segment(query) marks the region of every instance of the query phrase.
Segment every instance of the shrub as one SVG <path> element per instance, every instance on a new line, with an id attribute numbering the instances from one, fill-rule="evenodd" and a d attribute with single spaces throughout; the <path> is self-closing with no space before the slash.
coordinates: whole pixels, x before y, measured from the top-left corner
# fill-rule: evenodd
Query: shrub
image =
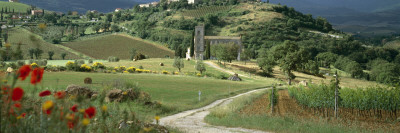
<path id="1" fill-rule="evenodd" d="M 24 65 L 25 65 L 25 61 L 24 60 L 21 60 L 17 61 L 18 68 L 19 67 L 20 67 Z"/>
<path id="2" fill-rule="evenodd" d="M 69 70 L 76 70 L 77 66 L 78 65 L 74 62 L 68 61 L 66 64 L 66 69 Z"/>
<path id="3" fill-rule="evenodd" d="M 92 68 L 89 66 L 85 64 L 83 64 L 81 65 L 79 70 L 83 72 L 88 72 L 92 71 Z"/>
<path id="4" fill-rule="evenodd" d="M 102 63 L 100 62 L 96 62 L 92 65 L 93 69 L 95 69 L 96 70 L 100 68 L 100 69 L 104 69 L 105 67 L 106 66 Z"/>
<path id="5" fill-rule="evenodd" d="M 126 70 L 130 73 L 134 73 L 136 69 L 135 67 L 130 67 Z"/>
<path id="6" fill-rule="evenodd" d="M 135 60 L 139 60 L 146 59 L 146 56 L 141 53 L 139 53 L 135 56 Z"/>
<path id="7" fill-rule="evenodd" d="M 81 59 L 77 60 L 75 60 L 75 64 L 77 64 L 79 66 L 83 65 L 84 63 L 85 65 L 85 60 Z"/>
<path id="8" fill-rule="evenodd" d="M 169 72 L 165 70 L 164 71 L 163 69 L 162 74 L 169 74 Z"/>
<path id="9" fill-rule="evenodd" d="M 108 61 L 111 62 L 119 62 L 120 59 L 119 58 L 114 56 L 110 56 L 109 58 L 108 56 Z"/>

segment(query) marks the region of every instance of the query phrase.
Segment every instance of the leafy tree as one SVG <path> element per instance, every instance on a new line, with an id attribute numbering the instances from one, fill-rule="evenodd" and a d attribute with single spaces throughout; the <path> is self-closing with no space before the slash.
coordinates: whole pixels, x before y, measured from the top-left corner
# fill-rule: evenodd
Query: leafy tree
<path id="1" fill-rule="evenodd" d="M 35 55 L 36 59 L 40 59 L 42 54 L 43 54 L 43 50 L 39 49 L 41 48 L 36 48 L 35 51 Z"/>
<path id="2" fill-rule="evenodd" d="M 325 52 L 323 53 L 319 53 L 316 57 L 316 59 L 321 67 L 325 67 L 329 68 L 331 64 L 335 63 L 338 57 L 338 55 L 330 52 Z"/>
<path id="3" fill-rule="evenodd" d="M 53 60 L 53 58 L 52 58 L 54 54 L 54 51 L 48 51 L 49 60 Z"/>
<path id="4" fill-rule="evenodd" d="M 223 44 L 212 45 L 211 48 L 211 52 L 209 53 L 213 54 L 214 53 L 219 61 L 220 60 L 227 62 L 231 62 L 233 60 L 237 59 L 238 56 L 239 46 L 233 43 L 221 43 Z"/>
<path id="5" fill-rule="evenodd" d="M 304 66 L 305 70 L 304 71 L 308 72 L 308 73 L 316 75 L 319 74 L 319 70 L 320 70 L 317 62 L 312 60 L 308 60 L 308 61 Z"/>
<path id="6" fill-rule="evenodd" d="M 130 52 L 131 58 L 132 61 L 136 55 L 137 51 L 135 48 L 132 48 Z"/>
<path id="7" fill-rule="evenodd" d="M 349 73 L 350 75 L 351 73 L 351 77 L 354 78 L 362 78 L 362 77 L 364 73 L 362 68 L 360 64 L 354 61 L 350 61 L 352 62 L 348 62 L 345 67 L 345 71 Z"/>
<path id="8" fill-rule="evenodd" d="M 16 60 L 22 60 L 23 58 L 23 53 L 21 49 L 21 45 L 23 44 L 19 43 L 18 42 L 17 47 L 13 54 L 13 58 Z"/>
<path id="9" fill-rule="evenodd" d="M 61 57 L 63 61 L 67 55 L 67 53 L 61 53 Z"/>
<path id="10" fill-rule="evenodd" d="M 30 48 L 28 51 L 28 53 L 31 59 L 34 59 L 35 51 L 35 49 Z"/>
<path id="11" fill-rule="evenodd" d="M 268 49 L 264 48 L 262 49 L 260 49 L 259 56 L 257 59 L 257 64 L 259 65 L 260 69 L 262 69 L 265 74 L 270 75 L 272 74 L 273 70 L 273 69 L 277 64 L 273 56 L 274 55 L 270 55 L 273 54 L 269 52 Z"/>
<path id="12" fill-rule="evenodd" d="M 113 15 L 111 14 L 107 14 L 106 17 L 105 21 L 108 22 L 112 22 L 112 17 Z"/>
<path id="13" fill-rule="evenodd" d="M 253 53 L 252 49 L 248 48 L 246 49 L 244 49 L 240 56 L 240 59 L 245 62 L 245 66 L 246 64 L 246 62 L 251 59 L 252 55 L 253 57 Z"/>
<path id="14" fill-rule="evenodd" d="M 97 34 L 101 28 L 99 25 L 96 25 L 92 27 L 92 30 L 96 32 Z"/>
<path id="15" fill-rule="evenodd" d="M 173 65 L 173 67 L 178 68 L 179 72 L 180 72 L 183 67 L 184 69 L 184 60 L 183 60 L 179 57 L 175 57 Z"/>
<path id="16" fill-rule="evenodd" d="M 399 80 L 400 72 L 400 68 L 398 64 L 390 63 L 384 63 L 382 64 L 378 64 L 372 68 L 371 73 L 371 79 L 383 83 L 391 84 L 395 84 L 400 82 Z"/>
<path id="17" fill-rule="evenodd" d="M 119 32 L 120 30 L 118 26 L 116 25 L 112 25 L 111 28 L 112 31 L 115 32 Z"/>
<path id="18" fill-rule="evenodd" d="M 295 78 L 295 75 L 291 72 L 302 68 L 303 68 L 304 63 L 305 63 L 310 59 L 309 54 L 309 53 L 302 48 L 301 48 L 295 43 L 291 41 L 286 41 L 282 44 L 276 46 L 271 49 L 269 54 L 265 54 L 260 56 L 259 60 L 264 60 L 260 62 L 262 62 L 264 66 L 272 66 L 276 63 L 285 74 L 288 80 L 288 84 L 291 85 L 291 80 Z M 272 60 L 272 62 L 266 62 L 269 61 Z M 264 56 L 267 55 L 267 57 Z"/>
<path id="19" fill-rule="evenodd" d="M 206 71 L 206 69 L 205 65 L 202 60 L 197 60 L 195 68 L 198 72 L 199 70 L 201 75 L 202 73 L 202 72 Z"/>

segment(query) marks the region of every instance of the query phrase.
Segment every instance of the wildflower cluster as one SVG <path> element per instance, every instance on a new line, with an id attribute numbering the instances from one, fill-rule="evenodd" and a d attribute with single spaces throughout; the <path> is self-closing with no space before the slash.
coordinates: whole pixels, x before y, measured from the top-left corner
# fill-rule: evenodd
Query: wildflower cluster
<path id="1" fill-rule="evenodd" d="M 100 69 L 98 68 L 102 69 L 105 69 L 105 65 L 103 63 L 99 62 L 96 62 L 91 66 L 95 69 Z"/>
<path id="2" fill-rule="evenodd" d="M 85 64 L 82 64 L 80 67 L 80 71 L 87 72 L 93 71 L 91 70 L 93 69 L 89 66 Z"/>
<path id="3" fill-rule="evenodd" d="M 169 72 L 165 70 L 164 71 L 163 69 L 162 74 L 169 74 Z"/>
<path id="4" fill-rule="evenodd" d="M 90 124 L 91 119 L 95 118 L 96 112 L 96 107 L 90 106 L 87 108 L 81 108 L 77 105 L 70 106 L 68 111 L 68 104 L 65 98 L 67 95 L 65 91 L 61 91 L 53 92 L 49 90 L 45 90 L 36 94 L 41 99 L 37 100 L 32 100 L 41 104 L 40 108 L 31 107 L 32 101 L 30 98 L 24 97 L 25 93 L 24 89 L 20 87 L 14 87 L 16 80 L 24 81 L 30 74 L 30 83 L 35 86 L 36 91 L 36 85 L 42 81 L 44 72 L 44 69 L 39 67 L 34 68 L 30 65 L 23 65 L 14 75 L 14 81 L 12 85 L 4 85 L 0 83 L 1 88 L 0 103 L 2 110 L 0 111 L 2 119 L 2 126 L 7 128 L 2 128 L 0 132 L 18 132 L 25 131 L 33 126 L 37 123 L 44 126 L 44 123 L 56 125 L 60 125 L 60 123 L 64 123 L 66 129 L 78 131 L 78 129 L 83 128 Z M 106 112 L 107 108 L 103 106 L 102 108 L 102 112 Z M 41 127 L 40 132 L 44 132 L 45 127 Z M 36 115 L 38 114 L 44 114 L 44 117 Z M 42 98 L 47 100 L 41 102 Z M 28 116 L 29 116 L 29 119 L 23 119 Z M 54 97 L 52 98 L 44 98 L 46 97 Z M 78 110 L 83 110 L 79 113 Z M 20 129 L 25 128 L 27 129 Z"/>
<path id="5" fill-rule="evenodd" d="M 38 67 L 38 64 L 37 63 L 33 63 L 32 62 L 31 67 L 35 67 L 33 68 Z"/>

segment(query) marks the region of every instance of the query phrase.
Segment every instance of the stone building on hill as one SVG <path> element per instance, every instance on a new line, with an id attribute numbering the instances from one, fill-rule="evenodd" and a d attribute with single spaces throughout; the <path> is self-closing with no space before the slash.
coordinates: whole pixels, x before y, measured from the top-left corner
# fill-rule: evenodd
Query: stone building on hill
<path id="1" fill-rule="evenodd" d="M 233 44 L 239 45 L 238 55 L 237 60 L 240 60 L 240 56 L 242 49 L 243 46 L 242 45 L 241 37 L 221 36 L 205 36 L 205 34 L 204 25 L 200 25 L 195 27 L 194 46 L 194 59 L 199 60 L 203 60 L 205 55 L 207 43 L 208 44 L 209 42 L 210 46 L 214 45 L 230 43 L 235 43 Z"/>

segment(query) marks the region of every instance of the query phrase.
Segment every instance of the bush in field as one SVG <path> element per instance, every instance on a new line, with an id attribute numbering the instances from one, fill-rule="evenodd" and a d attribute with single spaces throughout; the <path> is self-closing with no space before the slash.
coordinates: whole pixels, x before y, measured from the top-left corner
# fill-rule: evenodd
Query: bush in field
<path id="1" fill-rule="evenodd" d="M 119 62 L 120 59 L 118 57 L 110 56 L 109 58 L 108 56 L 108 61 L 111 62 Z"/>
<path id="2" fill-rule="evenodd" d="M 105 69 L 105 65 L 103 63 L 99 62 L 95 62 L 92 66 L 94 70 L 96 70 L 100 68 L 101 69 Z"/>
<path id="3" fill-rule="evenodd" d="M 206 68 L 204 63 L 200 60 L 198 61 L 197 62 L 195 68 L 196 70 L 200 72 L 201 75 L 205 70 L 206 72 Z"/>
<path id="4" fill-rule="evenodd" d="M 49 60 L 53 60 L 54 51 L 48 51 Z"/>
<path id="5" fill-rule="evenodd" d="M 134 73 L 136 70 L 136 68 L 134 67 L 130 67 L 126 70 L 130 73 Z"/>
<path id="6" fill-rule="evenodd" d="M 83 72 L 91 72 L 92 70 L 93 69 L 89 66 L 85 64 L 83 64 L 81 65 L 79 70 Z"/>
<path id="7" fill-rule="evenodd" d="M 85 60 L 81 59 L 76 60 L 74 61 L 76 65 L 77 64 L 79 66 L 80 66 L 84 64 L 85 64 Z"/>
<path id="8" fill-rule="evenodd" d="M 65 58 L 67 55 L 67 53 L 61 53 L 61 56 L 62 60 L 65 60 Z"/>
<path id="9" fill-rule="evenodd" d="M 68 70 L 76 70 L 78 66 L 75 62 L 68 61 L 66 64 L 67 71 Z"/>
<path id="10" fill-rule="evenodd" d="M 135 60 L 139 60 L 146 59 L 145 55 L 141 54 L 143 53 L 139 53 L 135 56 Z"/>
<path id="11" fill-rule="evenodd" d="M 179 71 L 180 72 L 183 67 L 184 69 L 184 59 L 183 61 L 180 57 L 176 57 L 173 64 L 173 67 L 177 68 Z"/>

